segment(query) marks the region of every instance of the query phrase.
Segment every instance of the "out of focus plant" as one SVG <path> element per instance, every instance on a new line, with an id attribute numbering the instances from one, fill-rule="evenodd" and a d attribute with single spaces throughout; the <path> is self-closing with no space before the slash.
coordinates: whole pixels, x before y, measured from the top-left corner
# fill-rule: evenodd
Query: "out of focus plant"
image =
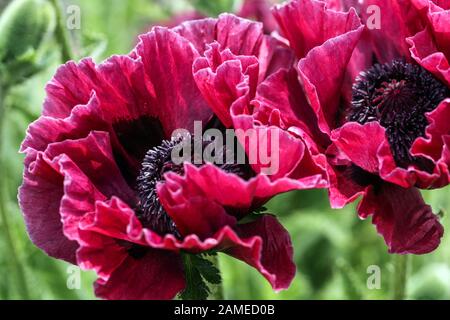
<path id="1" fill-rule="evenodd" d="M 13 0 L 1 11 L 0 20 L 0 145 L 0 174 L 1 178 L 0 185 L 0 213 L 2 241 L 5 248 L 3 252 L 8 256 L 8 265 L 3 268 L 10 269 L 12 276 L 2 281 L 5 285 L 0 286 L 2 296 L 11 296 L 16 291 L 23 298 L 29 298 L 28 285 L 24 270 L 24 265 L 19 252 L 20 243 L 16 242 L 14 230 L 14 222 L 11 218 L 12 199 L 11 194 L 11 181 L 13 176 L 9 170 L 11 166 L 10 159 L 11 154 L 17 153 L 16 148 L 11 152 L 10 144 L 12 139 L 10 122 L 13 118 L 9 106 L 15 105 L 8 96 L 14 88 L 39 72 L 48 64 L 47 40 L 50 39 L 55 28 L 55 13 L 52 5 L 46 0 Z M 17 290 L 11 290 L 7 285 L 13 278 L 17 285 Z"/>
<path id="2" fill-rule="evenodd" d="M 410 297 L 413 299 L 439 300 L 442 299 L 450 299 L 450 289 L 449 285 L 450 281 L 450 268 L 445 264 L 431 264 L 426 266 L 415 275 L 412 280 L 411 292 Z"/>
<path id="3" fill-rule="evenodd" d="M 190 0 L 192 4 L 196 9 L 205 14 L 210 15 L 217 15 L 223 12 L 232 12 L 237 1 L 233 0 L 217 0 L 213 1 L 209 0 Z"/>

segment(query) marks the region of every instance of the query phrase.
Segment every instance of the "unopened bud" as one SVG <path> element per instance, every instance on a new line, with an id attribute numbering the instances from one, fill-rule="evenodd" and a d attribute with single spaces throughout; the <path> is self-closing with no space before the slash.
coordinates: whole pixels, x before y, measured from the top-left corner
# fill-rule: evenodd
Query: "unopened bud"
<path id="1" fill-rule="evenodd" d="M 0 17 L 0 67 L 10 75 L 32 67 L 37 54 L 40 50 L 45 39 L 53 33 L 56 21 L 54 7 L 46 0 L 13 0 L 4 10 Z M 22 70 L 11 70 L 18 68 Z"/>

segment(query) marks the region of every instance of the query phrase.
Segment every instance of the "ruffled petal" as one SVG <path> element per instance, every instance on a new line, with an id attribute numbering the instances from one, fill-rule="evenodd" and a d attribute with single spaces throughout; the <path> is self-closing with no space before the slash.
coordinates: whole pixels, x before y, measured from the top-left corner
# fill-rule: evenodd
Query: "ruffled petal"
<path id="1" fill-rule="evenodd" d="M 69 62 L 59 68 L 54 77 L 49 83 L 46 88 L 47 96 L 44 105 L 43 115 L 58 118 L 65 118 L 69 116 L 72 109 L 78 105 L 84 105 L 88 103 L 91 98 L 93 91 L 102 100 L 105 113 L 112 112 L 110 116 L 117 118 L 134 119 L 146 111 L 145 102 L 148 101 L 148 94 L 145 81 L 142 81 L 143 77 L 143 71 L 141 63 L 127 56 L 114 56 L 98 66 L 89 58 L 81 60 L 78 64 L 74 62 Z"/>
<path id="2" fill-rule="evenodd" d="M 193 130 L 194 126 L 194 121 L 201 121 L 205 122 L 211 118 L 212 114 L 206 102 L 203 98 L 195 83 L 192 73 L 192 66 L 195 59 L 199 57 L 198 52 L 190 42 L 176 33 L 168 29 L 156 27 L 152 31 L 140 37 L 140 42 L 135 49 L 135 53 L 142 61 L 147 78 L 151 84 L 152 88 L 152 99 L 145 104 L 147 104 L 158 110 L 158 118 L 160 121 L 166 137 L 170 137 L 175 130 L 182 129 Z"/>
<path id="3" fill-rule="evenodd" d="M 225 226 L 235 226 L 236 222 L 236 218 L 228 214 L 223 206 L 199 194 L 192 194 L 187 191 L 182 191 L 177 188 L 182 188 L 186 185 L 174 184 L 170 180 L 163 184 L 166 186 L 158 188 L 158 192 L 161 202 L 171 218 L 174 222 L 180 234 L 184 236 L 195 234 L 201 239 L 205 239 L 214 235 L 216 231 Z"/>
<path id="4" fill-rule="evenodd" d="M 296 268 L 293 262 L 293 248 L 289 234 L 275 218 L 268 214 L 253 222 L 237 226 L 237 233 L 242 240 L 236 242 L 236 246 L 232 247 L 225 252 L 236 258 L 242 260 L 257 269 L 269 282 L 275 290 L 287 289 L 295 276 Z"/>
<path id="5" fill-rule="evenodd" d="M 426 137 L 421 137 L 416 140 L 412 148 L 413 153 L 427 155 L 435 161 L 437 161 L 441 158 L 443 147 L 443 137 L 450 135 L 450 124 L 448 120 L 450 117 L 450 99 L 446 99 L 434 110 L 426 115 L 430 124 L 426 127 Z"/>
<path id="6" fill-rule="evenodd" d="M 95 284 L 95 293 L 99 298 L 119 300 L 171 299 L 184 288 L 185 283 L 180 256 L 173 252 L 153 249 L 145 245 L 145 240 L 138 241 L 143 235 L 142 228 L 133 211 L 117 197 L 105 202 L 97 202 L 93 211 L 83 217 L 79 224 L 79 240 L 80 247 L 77 253 L 77 259 L 79 266 L 86 270 L 95 270 L 99 277 Z"/>
<path id="7" fill-rule="evenodd" d="M 348 204 L 356 200 L 359 196 L 363 194 L 368 184 L 372 183 L 370 174 L 365 172 L 360 168 L 352 164 L 351 160 L 333 143 L 326 151 L 329 163 L 327 167 L 328 177 L 330 185 L 328 190 L 331 207 L 335 209 L 340 209 L 344 207 Z"/>
<path id="8" fill-rule="evenodd" d="M 55 75 L 46 87 L 47 96 L 44 103 L 43 114 L 44 115 L 63 118 L 68 116 L 73 107 L 79 104 L 83 104 L 88 102 L 90 98 L 92 90 L 97 82 L 94 62 L 90 59 L 86 59 L 81 61 L 78 65 L 74 62 L 69 62 L 58 69 Z M 92 79 L 90 76 L 96 76 Z"/>
<path id="9" fill-rule="evenodd" d="M 259 217 L 256 221 L 250 223 L 237 225 L 234 230 L 228 226 L 224 227 L 216 233 L 213 237 L 201 240 L 195 235 L 187 236 L 182 242 L 170 235 L 167 236 L 162 239 L 145 229 L 146 239 L 150 246 L 163 248 L 167 250 L 182 250 L 194 253 L 199 253 L 211 250 L 223 252 L 228 254 L 247 263 L 257 269 L 271 284 L 275 290 L 281 290 L 287 288 L 295 275 L 295 266 L 292 261 L 293 252 L 290 238 L 288 232 L 279 224 L 275 218 L 269 215 Z"/>
<path id="10" fill-rule="evenodd" d="M 435 171 L 439 173 L 439 179 L 433 183 L 432 187 L 438 188 L 448 185 L 450 182 L 449 170 L 450 162 L 448 151 L 450 148 L 450 125 L 448 119 L 450 119 L 450 99 L 445 99 L 434 111 L 430 112 L 427 116 L 429 123 L 430 123 L 426 130 L 426 137 L 417 138 L 412 147 L 411 151 L 414 155 L 427 157 L 436 163 L 436 167 Z"/>
<path id="11" fill-rule="evenodd" d="M 253 170 L 259 175 L 266 175 L 271 181 L 284 180 L 296 180 L 297 187 L 301 189 L 308 188 L 321 188 L 327 186 L 325 175 L 325 171 L 324 167 L 326 163 L 324 156 L 320 154 L 313 154 L 307 141 L 303 140 L 304 133 L 300 132 L 291 132 L 284 130 L 278 125 L 274 125 L 274 122 L 279 123 L 279 111 L 275 110 L 271 115 L 269 120 L 271 124 L 267 125 L 254 120 L 253 116 L 242 114 L 239 115 L 233 114 L 234 127 L 237 128 L 236 135 L 240 143 L 243 147 L 249 158 L 249 162 Z"/>
<path id="12" fill-rule="evenodd" d="M 408 47 L 405 41 L 406 38 L 411 36 L 423 29 L 426 24 L 426 20 L 418 7 L 413 4 L 415 0 L 366 0 L 362 1 L 354 0 L 331 0 L 330 6 L 335 9 L 345 11 L 352 7 L 357 11 L 363 22 L 367 26 L 366 30 L 367 38 L 363 40 L 366 48 L 360 47 L 358 49 L 367 49 L 367 53 L 371 59 L 373 54 L 379 63 L 386 63 L 390 62 L 394 59 L 405 59 L 409 61 Z"/>
<path id="13" fill-rule="evenodd" d="M 31 155 L 44 150 L 50 144 L 64 141 L 68 139 L 76 140 L 85 138 L 93 131 L 103 131 L 109 133 L 112 148 L 115 160 L 124 176 L 130 184 L 134 183 L 136 175 L 139 171 L 141 162 L 146 152 L 151 148 L 159 145 L 164 137 L 160 123 L 156 118 L 144 116 L 138 118 L 134 120 L 116 120 L 110 118 L 115 116 L 113 112 L 104 113 L 103 106 L 96 94 L 93 94 L 87 105 L 79 105 L 72 109 L 70 117 L 62 119 L 43 116 L 29 126 L 26 137 L 21 146 L 21 151 Z"/>
<path id="14" fill-rule="evenodd" d="M 150 104 L 152 87 L 145 79 L 144 69 L 141 62 L 126 56 L 114 56 L 90 71 L 96 72 L 95 78 L 98 85 L 91 90 L 88 101 L 75 101 L 79 104 L 71 106 L 68 117 L 61 118 L 44 115 L 29 127 L 26 137 L 20 150 L 26 152 L 43 151 L 48 144 L 65 140 L 85 138 L 91 131 L 95 130 L 109 132 L 112 146 L 117 162 L 121 163 L 121 169 L 132 181 L 139 168 L 140 162 L 148 149 L 160 144 L 161 140 L 165 138 L 162 126 L 158 118 L 161 111 L 156 103 Z M 66 76 L 71 81 L 78 81 L 70 76 L 66 71 L 67 65 L 60 68 L 61 77 Z M 92 65 L 88 60 L 84 60 L 78 65 L 70 65 L 84 71 L 84 64 Z M 52 99 L 50 94 L 47 100 Z"/>
<path id="15" fill-rule="evenodd" d="M 331 138 L 338 149 L 339 149 L 356 165 L 368 172 L 373 173 L 378 173 L 379 168 L 378 151 L 381 145 L 387 141 L 385 130 L 378 122 L 370 122 L 363 125 L 355 122 L 349 122 L 340 128 L 333 131 Z"/>
<path id="16" fill-rule="evenodd" d="M 424 10 L 426 14 L 430 5 L 430 3 L 432 3 L 436 5 L 445 10 L 450 10 L 450 3 L 447 1 L 449 0 L 412 0 L 412 2 L 416 7 L 419 10 Z"/>
<path id="17" fill-rule="evenodd" d="M 278 111 L 281 119 L 280 125 L 282 129 L 288 130 L 294 126 L 297 132 L 305 132 L 302 136 L 305 140 L 312 139 L 308 145 L 313 148 L 316 144 L 319 149 L 326 147 L 329 143 L 329 138 L 321 132 L 317 124 L 317 116 L 308 103 L 298 79 L 298 72 L 293 68 L 286 70 L 281 70 L 271 76 L 258 86 L 257 93 L 253 103 L 257 102 L 257 106 L 254 111 L 253 117 L 262 123 L 267 124 L 275 124 L 270 120 L 275 110 Z"/>
<path id="18" fill-rule="evenodd" d="M 272 181 L 284 178 L 297 179 L 303 188 L 322 187 L 326 185 L 321 177 L 325 177 L 325 169 L 326 161 L 323 155 L 318 154 L 321 141 L 314 141 L 311 135 L 315 127 L 310 121 L 314 116 L 301 92 L 301 88 L 295 76 L 295 71 L 281 70 L 271 76 L 258 86 L 256 97 L 249 105 L 238 100 L 231 106 L 231 115 L 237 137 L 247 154 L 250 164 L 255 172 L 269 175 Z M 318 133 L 322 138 L 327 139 L 317 130 L 313 133 Z"/>
<path id="19" fill-rule="evenodd" d="M 125 182 L 112 157 L 107 134 L 94 132 L 86 138 L 79 140 L 69 140 L 49 145 L 45 152 L 30 153 L 27 157 L 23 183 L 19 191 L 19 202 L 23 212 L 30 236 L 35 244 L 40 247 L 50 255 L 67 260 L 74 261 L 73 257 L 76 246 L 65 238 L 77 240 L 77 223 L 82 216 L 92 210 L 95 202 L 113 194 L 122 196 L 125 201 L 135 203 L 134 194 Z M 65 247 L 72 247 L 71 251 Z"/>
<path id="20" fill-rule="evenodd" d="M 48 157 L 53 158 L 62 154 L 66 155 L 83 173 L 100 192 L 107 197 L 118 196 L 124 201 L 132 205 L 136 202 L 135 192 L 130 188 L 124 179 L 115 161 L 110 142 L 108 133 L 93 131 L 85 138 L 77 140 L 67 140 L 49 145 L 45 152 Z"/>
<path id="21" fill-rule="evenodd" d="M 448 177 L 448 172 L 447 135 L 442 133 L 442 139 L 440 144 L 442 153 L 442 157 L 437 161 L 432 157 L 436 155 L 436 149 L 429 149 L 423 144 L 425 140 L 420 137 L 416 139 L 417 143 L 416 148 L 414 143 L 410 150 L 411 155 L 424 158 L 435 166 L 429 168 L 422 167 L 418 164 L 411 164 L 406 168 L 398 167 L 392 154 L 391 148 L 387 140 L 380 142 L 377 156 L 378 158 L 379 176 L 384 180 L 405 188 L 417 187 L 422 189 L 437 188 L 447 185 Z M 437 115 L 441 115 L 448 106 L 448 102 L 444 101 L 437 109 L 427 115 L 431 124 L 427 128 L 427 130 L 433 130 L 433 124 Z M 421 151 L 421 146 L 425 147 Z M 429 137 L 429 131 L 426 136 Z"/>
<path id="22" fill-rule="evenodd" d="M 202 54 L 207 50 L 207 45 L 217 41 L 223 48 L 227 48 L 237 55 L 252 55 L 259 56 L 259 52 L 264 36 L 261 23 L 259 23 L 237 17 L 231 14 L 221 14 L 218 19 L 213 19 L 209 18 L 200 20 L 188 21 L 173 29 L 173 31 L 179 34 L 194 44 L 196 49 Z"/>
<path id="23" fill-rule="evenodd" d="M 178 265 L 180 258 L 177 254 L 181 250 L 193 253 L 199 253 L 212 250 L 222 251 L 244 261 L 259 270 L 268 280 L 276 290 L 287 288 L 295 275 L 295 266 L 292 261 L 293 251 L 291 241 L 287 232 L 277 221 L 274 217 L 268 215 L 259 217 L 253 222 L 233 226 L 225 225 L 219 228 L 208 238 L 202 240 L 196 235 L 192 234 L 181 240 L 172 235 L 160 236 L 148 229 L 143 229 L 131 210 L 121 200 L 113 198 L 111 202 L 97 203 L 95 213 L 85 216 L 80 225 L 80 248 L 77 255 L 80 265 L 87 269 L 95 269 L 101 278 L 97 281 L 97 288 L 104 288 L 96 292 L 100 297 L 125 299 L 132 297 L 137 299 L 144 297 L 155 299 L 168 298 L 155 291 L 151 297 L 141 292 L 132 293 L 120 283 L 125 281 L 115 280 L 128 275 L 134 268 L 145 268 L 139 264 L 152 264 L 154 269 L 165 264 L 165 257 L 162 261 L 150 259 L 158 252 L 161 259 L 164 255 L 171 256 L 172 266 L 165 272 L 161 269 L 160 274 L 163 281 L 168 281 L 164 276 L 174 276 L 171 283 L 179 284 L 169 286 L 170 291 L 174 294 L 182 289 L 181 283 L 177 274 L 172 272 Z M 144 278 L 139 286 L 158 287 L 159 283 L 156 279 L 148 280 Z M 105 260 L 104 256 L 111 256 L 111 259 Z M 205 218 L 215 218 L 209 215 Z M 132 245 L 139 245 L 138 249 Z M 122 248 L 128 248 L 127 252 Z M 133 282 L 134 277 L 130 275 Z"/>
<path id="24" fill-rule="evenodd" d="M 377 5 L 380 9 L 381 24 L 379 29 L 375 28 L 370 30 L 370 34 L 375 53 L 380 63 L 386 63 L 396 59 L 403 59 L 410 60 L 408 46 L 405 39 L 415 34 L 424 28 L 426 22 L 421 18 L 420 14 L 410 0 L 370 0 L 364 2 L 362 10 L 363 16 L 363 21 L 367 21 L 368 17 L 371 16 L 367 13 L 367 8 L 372 5 Z"/>
<path id="25" fill-rule="evenodd" d="M 280 43 L 273 38 L 264 34 L 262 23 L 255 22 L 237 17 L 231 14 L 222 14 L 216 19 L 205 19 L 185 22 L 172 30 L 191 42 L 202 56 L 212 42 L 218 42 L 222 50 L 229 49 L 234 55 L 255 56 L 259 62 L 259 81 L 263 81 L 270 69 L 273 70 L 274 60 L 279 62 L 279 55 L 282 53 L 278 50 L 283 47 Z"/>
<path id="26" fill-rule="evenodd" d="M 420 65 L 445 83 L 450 87 L 450 66 L 448 58 L 443 53 L 439 51 L 434 42 L 432 32 L 428 28 L 407 39 L 407 41 L 411 46 L 410 50 L 412 58 Z"/>
<path id="27" fill-rule="evenodd" d="M 293 0 L 273 8 L 273 13 L 280 27 L 283 34 L 289 41 L 292 48 L 294 48 L 298 58 L 302 58 L 306 56 L 309 51 L 315 47 L 320 46 L 328 40 L 342 35 L 359 28 L 361 24 L 355 11 L 351 10 L 347 13 L 333 11 L 326 8 L 326 4 L 322 1 L 310 0 Z"/>
<path id="28" fill-rule="evenodd" d="M 123 262 L 112 274 L 107 282 L 99 280 L 95 283 L 95 292 L 96 296 L 104 299 L 115 300 L 165 300 L 172 299 L 185 288 L 185 281 L 180 256 L 167 251 L 155 250 L 148 250 L 142 258 L 136 259 L 132 257 L 127 257 Z"/>
<path id="29" fill-rule="evenodd" d="M 75 253 L 78 246 L 76 242 L 68 239 L 64 236 L 60 212 L 60 201 L 64 195 L 63 190 L 63 177 L 58 170 L 58 166 L 41 153 L 30 160 L 30 166 L 24 169 L 23 183 L 19 189 L 19 204 L 22 211 L 29 236 L 33 243 L 49 255 L 58 259 L 62 259 L 75 264 Z"/>
<path id="30" fill-rule="evenodd" d="M 438 217 L 434 215 L 430 207 L 424 203 L 419 191 L 415 188 L 405 189 L 388 183 L 384 183 L 374 187 L 369 187 L 366 194 L 363 199 L 358 208 L 358 212 L 363 219 L 373 215 L 372 221 L 375 225 L 378 231 L 384 238 L 390 253 L 405 254 L 425 254 L 431 252 L 439 246 L 443 233 L 443 228 L 439 221 Z"/>
<path id="31" fill-rule="evenodd" d="M 449 27 L 450 21 L 450 6 L 447 2 L 447 11 L 433 3 L 429 3 L 429 8 L 428 15 L 429 25 L 432 31 L 434 40 L 439 51 L 443 52 L 447 59 L 450 59 L 450 31 Z"/>
<path id="32" fill-rule="evenodd" d="M 397 166 L 385 133 L 385 129 L 376 122 L 367 123 L 363 125 L 353 122 L 349 122 L 332 133 L 333 146 L 345 155 L 351 163 L 362 169 L 368 174 L 378 175 L 384 180 L 403 187 L 408 188 L 415 186 L 422 188 L 429 188 L 433 186 L 441 185 L 449 177 L 441 174 L 439 167 L 432 168 L 431 172 L 427 171 L 415 164 L 411 164 L 408 168 L 404 168 Z M 426 153 L 414 152 L 410 152 L 414 156 L 424 157 L 432 160 Z"/>
<path id="33" fill-rule="evenodd" d="M 76 240 L 79 238 L 78 231 L 78 225 L 80 220 L 88 213 L 94 210 L 96 201 L 104 201 L 106 198 L 92 183 L 89 179 L 72 160 L 65 155 L 55 158 L 59 166 L 59 170 L 64 177 L 64 195 L 61 200 L 60 210 L 61 220 L 63 224 L 63 231 L 65 236 L 71 240 Z"/>
<path id="34" fill-rule="evenodd" d="M 202 19 L 187 21 L 171 29 L 175 32 L 192 43 L 197 51 L 202 55 L 207 49 L 207 45 L 215 41 L 217 41 L 216 30 L 217 19 L 209 18 Z"/>
<path id="35" fill-rule="evenodd" d="M 360 26 L 327 41 L 322 45 L 311 50 L 305 58 L 301 59 L 298 65 L 299 73 L 307 98 L 318 118 L 318 125 L 322 132 L 329 134 L 331 130 L 335 128 L 340 120 L 338 115 L 338 111 L 340 104 L 341 90 L 343 86 L 347 66 L 363 30 L 363 26 Z M 328 62 L 332 59 L 333 63 Z"/>
<path id="36" fill-rule="evenodd" d="M 241 17 L 254 20 L 259 21 L 263 23 L 264 31 L 266 34 L 270 34 L 271 32 L 276 30 L 277 26 L 276 22 L 270 10 L 270 6 L 275 2 L 272 0 L 245 0 L 238 14 Z"/>
<path id="37" fill-rule="evenodd" d="M 149 148 L 159 145 L 163 139 L 169 138 L 175 129 L 185 128 L 191 129 L 195 120 L 206 122 L 211 118 L 212 113 L 195 84 L 191 69 L 194 59 L 198 57 L 198 53 L 187 40 L 168 30 L 160 28 L 142 37 L 141 41 L 136 50 L 136 54 L 142 53 L 145 57 L 115 56 L 97 66 L 90 60 L 86 59 L 79 64 L 69 63 L 60 68 L 48 89 L 48 95 L 44 115 L 31 127 L 21 150 L 31 148 L 42 151 L 49 143 L 70 139 L 84 138 L 92 130 L 106 131 L 110 133 L 114 153 L 122 165 L 121 169 L 130 181 L 134 180 L 142 159 Z M 92 79 L 92 83 L 86 80 L 79 91 L 73 84 L 86 78 Z M 156 63 L 156 57 L 160 57 L 165 61 Z M 156 45 L 159 49 L 158 54 L 153 54 Z M 61 97 L 72 97 L 64 102 Z M 57 109 L 64 106 L 63 111 Z M 149 61 L 148 55 L 153 56 Z"/>
<path id="38" fill-rule="evenodd" d="M 205 57 L 196 60 L 193 67 L 194 77 L 199 88 L 209 105 L 213 110 L 215 114 L 226 127 L 232 127 L 232 121 L 230 113 L 231 105 L 237 100 L 244 99 L 247 104 L 254 96 L 258 81 L 259 63 L 255 56 L 236 56 L 229 50 L 220 51 L 220 45 L 216 42 L 209 46 L 209 48 L 205 53 Z"/>
<path id="39" fill-rule="evenodd" d="M 221 213 L 215 206 L 219 205 L 226 210 L 227 213 L 239 218 L 251 212 L 251 210 L 260 207 L 271 198 L 277 194 L 304 187 L 299 181 L 292 179 L 278 179 L 272 182 L 266 175 L 259 175 L 247 181 L 242 179 L 236 175 L 227 173 L 212 164 L 206 164 L 199 168 L 189 164 L 185 164 L 185 174 L 182 176 L 172 173 L 166 174 L 166 181 L 158 185 L 158 195 L 164 207 L 168 213 L 174 220 L 183 219 L 189 226 L 185 231 L 196 230 L 198 222 L 188 217 L 182 217 L 183 210 L 177 210 L 182 206 L 186 212 L 193 211 L 188 207 L 192 205 L 194 209 L 197 209 L 197 203 L 190 204 L 190 199 L 195 199 L 201 198 L 211 203 L 212 207 L 216 212 Z M 224 219 L 220 218 L 216 221 L 231 222 Z M 186 235 L 195 232 L 185 232 Z M 172 211 L 173 208 L 177 209 L 176 212 Z M 212 221 L 208 223 L 218 223 Z"/>

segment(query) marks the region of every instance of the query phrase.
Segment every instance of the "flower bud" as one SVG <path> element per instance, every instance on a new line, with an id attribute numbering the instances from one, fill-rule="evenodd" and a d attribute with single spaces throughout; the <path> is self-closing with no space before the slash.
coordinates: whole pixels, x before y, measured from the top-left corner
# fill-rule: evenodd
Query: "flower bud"
<path id="1" fill-rule="evenodd" d="M 0 17 L 0 69 L 3 69 L 3 73 L 11 76 L 18 72 L 23 74 L 27 70 L 33 69 L 35 63 L 37 54 L 40 50 L 43 42 L 54 31 L 56 18 L 53 6 L 46 0 L 13 0 L 4 10 Z"/>

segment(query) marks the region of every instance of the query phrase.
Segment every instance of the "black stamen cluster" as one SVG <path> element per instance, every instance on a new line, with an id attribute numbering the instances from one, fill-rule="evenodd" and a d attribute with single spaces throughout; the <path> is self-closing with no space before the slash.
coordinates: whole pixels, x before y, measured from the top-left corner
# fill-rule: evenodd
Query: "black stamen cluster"
<path id="1" fill-rule="evenodd" d="M 363 124 L 373 121 L 378 121 L 386 130 L 391 149 L 397 165 L 405 168 L 412 164 L 428 167 L 423 169 L 430 169 L 426 159 L 419 159 L 411 155 L 409 151 L 414 141 L 419 137 L 424 136 L 428 122 L 425 114 L 432 111 L 446 98 L 450 96 L 448 88 L 430 73 L 419 65 L 407 63 L 399 60 L 395 60 L 390 63 L 375 65 L 368 70 L 361 73 L 353 86 L 352 107 L 348 115 L 348 120 Z"/>
<path id="2" fill-rule="evenodd" d="M 137 215 L 143 226 L 152 230 L 162 235 L 169 234 L 179 235 L 176 225 L 164 209 L 159 199 L 156 188 L 159 182 L 164 182 L 164 177 L 165 173 L 172 172 L 182 175 L 184 174 L 184 165 L 172 163 L 172 151 L 174 147 L 182 143 L 189 143 L 190 140 L 186 142 L 185 137 L 180 137 L 169 140 L 165 140 L 157 147 L 150 149 L 146 154 L 142 163 L 141 170 L 137 180 L 137 189 L 139 197 L 139 203 L 136 210 Z M 226 163 L 226 156 L 229 151 L 225 146 L 220 150 L 219 159 L 221 156 L 223 164 L 214 164 L 228 173 L 233 173 L 244 179 L 252 178 L 253 172 L 247 164 Z M 191 149 L 193 152 L 191 156 L 191 163 L 194 164 L 194 155 L 196 151 L 192 141 Z M 203 147 L 206 147 L 212 141 L 202 141 Z M 200 165 L 204 164 L 203 161 Z"/>

